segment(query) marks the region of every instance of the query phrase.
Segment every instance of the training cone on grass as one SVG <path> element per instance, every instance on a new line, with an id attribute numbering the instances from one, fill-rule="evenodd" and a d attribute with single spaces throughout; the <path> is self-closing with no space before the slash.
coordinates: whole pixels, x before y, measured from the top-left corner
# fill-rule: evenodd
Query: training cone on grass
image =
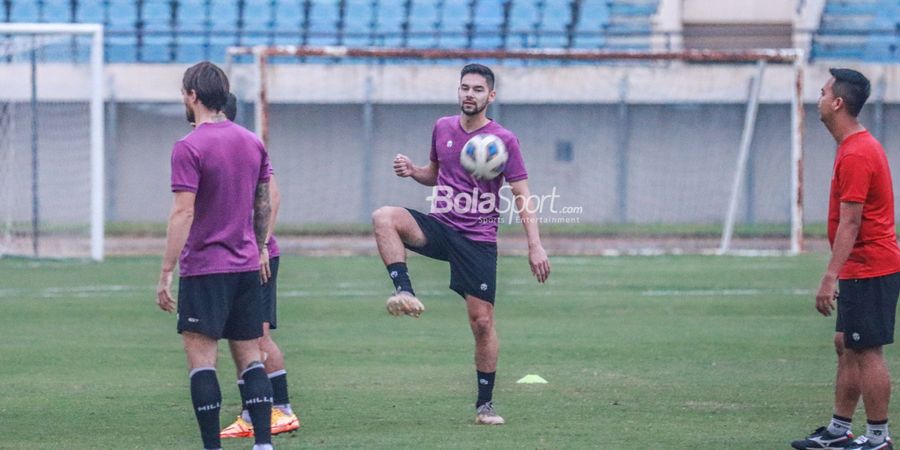
<path id="1" fill-rule="evenodd" d="M 529 374 L 522 378 L 517 381 L 517 383 L 522 384 L 548 384 L 547 380 L 538 375 L 533 374 Z"/>

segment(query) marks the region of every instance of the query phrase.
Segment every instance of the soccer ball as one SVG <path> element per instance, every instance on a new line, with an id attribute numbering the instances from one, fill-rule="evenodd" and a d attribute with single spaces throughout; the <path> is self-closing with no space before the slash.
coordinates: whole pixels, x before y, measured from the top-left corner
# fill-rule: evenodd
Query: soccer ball
<path id="1" fill-rule="evenodd" d="M 490 134 L 479 134 L 467 141 L 460 153 L 460 163 L 474 178 L 481 180 L 490 180 L 502 173 L 505 167 L 508 157 L 507 149 L 503 141 L 497 136 Z"/>

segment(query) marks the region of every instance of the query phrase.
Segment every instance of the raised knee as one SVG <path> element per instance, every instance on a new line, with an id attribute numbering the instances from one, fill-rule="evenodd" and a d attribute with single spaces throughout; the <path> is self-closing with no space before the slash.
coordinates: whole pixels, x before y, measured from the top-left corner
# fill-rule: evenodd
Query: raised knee
<path id="1" fill-rule="evenodd" d="M 372 221 L 373 225 L 377 228 L 381 227 L 390 226 L 392 222 L 392 208 L 387 206 L 376 209 L 372 214 Z"/>

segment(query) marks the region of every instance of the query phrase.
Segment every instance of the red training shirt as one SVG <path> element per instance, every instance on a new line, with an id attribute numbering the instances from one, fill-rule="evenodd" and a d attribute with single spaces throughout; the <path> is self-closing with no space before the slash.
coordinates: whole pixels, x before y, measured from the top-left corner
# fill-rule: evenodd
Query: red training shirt
<path id="1" fill-rule="evenodd" d="M 883 147 L 868 131 L 864 130 L 846 137 L 838 148 L 832 177 L 828 219 L 828 240 L 833 245 L 840 217 L 840 202 L 864 203 L 860 229 L 850 256 L 840 271 L 839 279 L 855 279 L 876 277 L 900 272 L 900 252 L 895 235 L 894 204 L 891 174 Z"/>

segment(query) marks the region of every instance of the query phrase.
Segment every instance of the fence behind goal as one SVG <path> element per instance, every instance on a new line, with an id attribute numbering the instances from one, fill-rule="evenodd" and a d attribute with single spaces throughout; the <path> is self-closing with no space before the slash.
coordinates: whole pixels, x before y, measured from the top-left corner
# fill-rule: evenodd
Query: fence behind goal
<path id="1" fill-rule="evenodd" d="M 263 47 L 231 49 L 232 57 L 255 54 L 254 63 L 232 66 L 233 87 L 242 99 L 241 121 L 255 127 L 268 142 L 284 197 L 281 223 L 367 223 L 371 210 L 386 203 L 428 210 L 430 190 L 394 176 L 389 164 L 396 153 L 407 153 L 419 165 L 427 164 L 432 125 L 439 116 L 459 114 L 455 103 L 459 69 L 465 61 L 488 61 L 498 75 L 498 100 L 488 114 L 518 135 L 530 174 L 530 188 L 544 203 L 539 213 L 545 228 L 571 233 L 610 234 L 632 242 L 634 248 L 729 252 L 743 247 L 794 252 L 801 250 L 802 205 L 799 201 L 802 113 L 799 103 L 802 87 L 802 56 L 792 51 L 710 52 L 496 51 Z M 408 62 L 433 59 L 446 60 L 451 63 L 425 65 Z M 517 227 L 515 215 L 502 214 L 502 223 Z M 335 58 L 350 58 L 358 64 L 329 64 Z M 732 233 L 756 239 L 732 244 Z M 703 236 L 702 243 L 688 243 L 682 237 Z"/>
<path id="2" fill-rule="evenodd" d="M 0 92 L 0 224 L 0 256 L 103 258 L 103 213 L 102 26 L 87 24 L 0 24 Z"/>

